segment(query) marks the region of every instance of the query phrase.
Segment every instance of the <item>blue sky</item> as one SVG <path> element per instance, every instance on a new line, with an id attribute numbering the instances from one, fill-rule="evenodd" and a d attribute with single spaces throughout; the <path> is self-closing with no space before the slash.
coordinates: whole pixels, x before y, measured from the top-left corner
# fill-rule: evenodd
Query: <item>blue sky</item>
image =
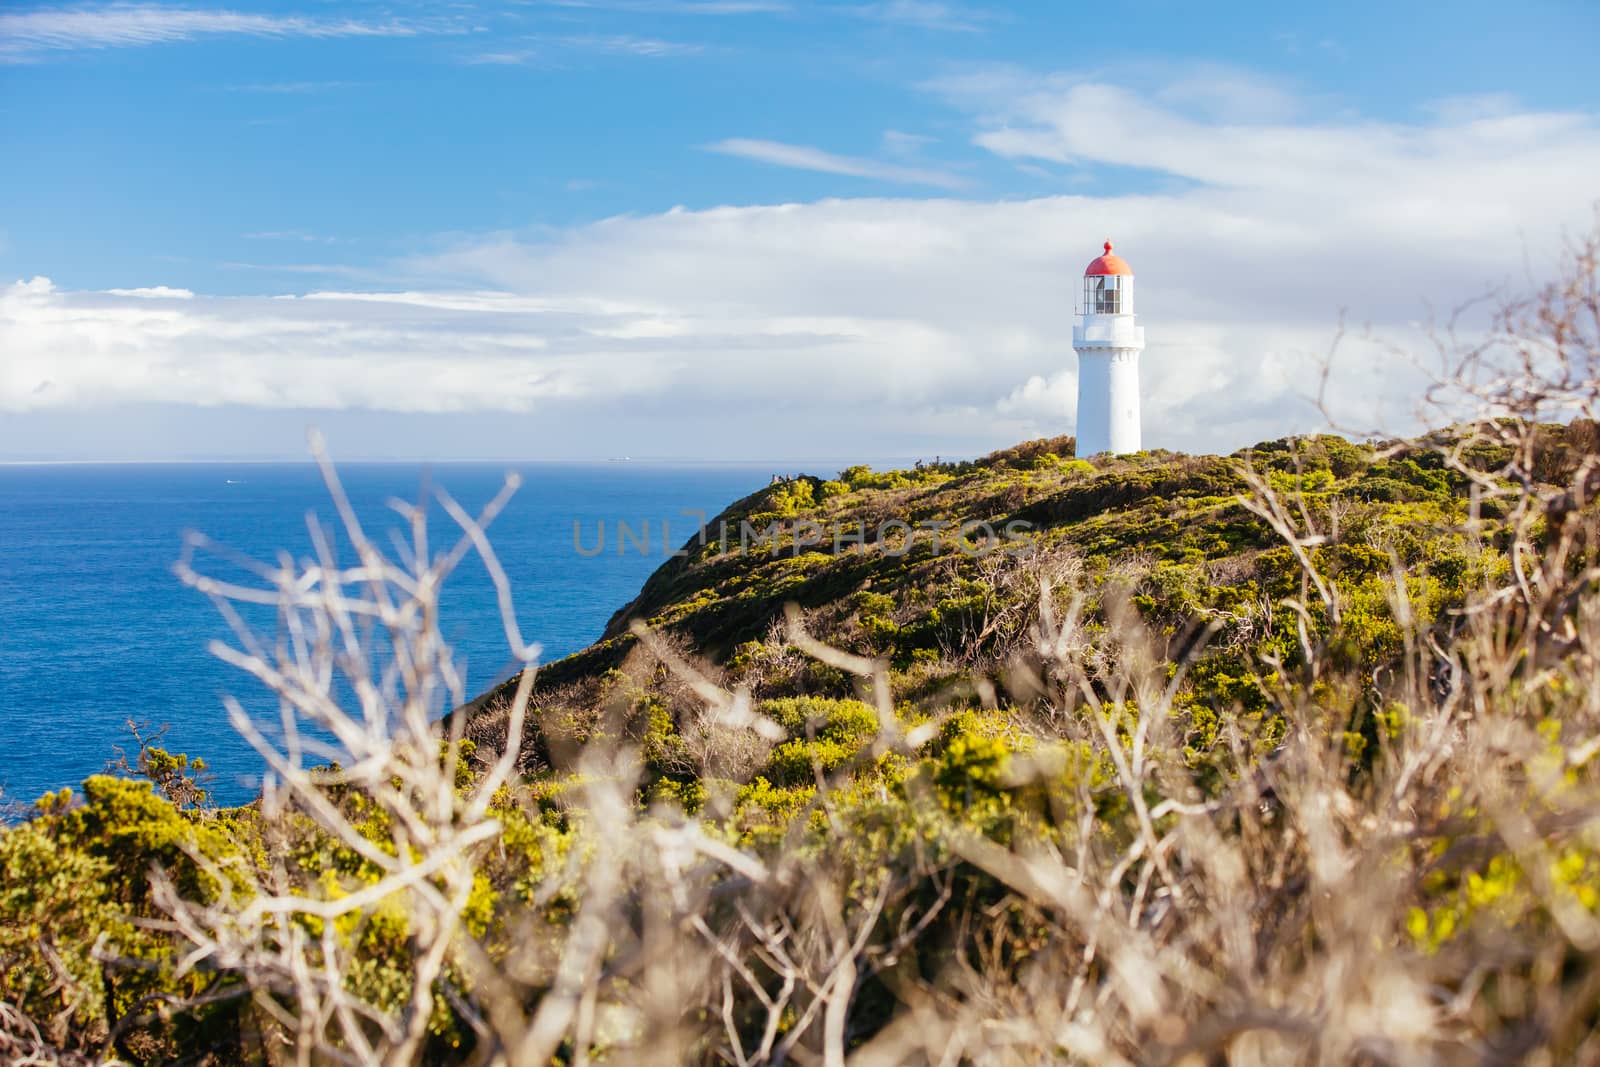
<path id="1" fill-rule="evenodd" d="M 740 448 L 762 457 L 958 454 L 1071 427 L 1070 301 L 1077 273 L 1109 230 L 1140 272 L 1153 375 L 1146 438 L 1178 448 L 1229 448 L 1304 427 L 1307 411 L 1284 403 L 1296 356 L 1323 350 L 1342 310 L 1400 331 L 1426 306 L 1553 266 L 1560 239 L 1594 219 L 1600 4 L 1007 4 L 698 0 L 416 4 L 302 3 L 7 5 L 0 15 L 0 352 L 0 459 L 293 454 L 309 421 L 359 455 L 723 456 L 728 431 L 760 438 Z M 1360 249 L 1379 250 L 1402 276 L 1376 282 Z M 1244 287 L 1220 284 L 1218 266 L 1252 275 Z"/>

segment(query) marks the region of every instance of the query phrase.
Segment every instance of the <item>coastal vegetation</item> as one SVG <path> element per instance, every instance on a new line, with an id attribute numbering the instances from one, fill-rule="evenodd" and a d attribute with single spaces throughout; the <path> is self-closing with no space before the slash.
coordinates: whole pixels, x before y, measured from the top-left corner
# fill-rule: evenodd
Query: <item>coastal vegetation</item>
<path id="1" fill-rule="evenodd" d="M 475 516 L 444 499 L 462 537 L 431 550 L 420 510 L 407 514 L 411 550 L 388 553 L 358 525 L 330 479 L 355 559 L 256 565 L 222 578 L 199 543 L 180 572 L 219 604 L 271 604 L 276 627 L 219 650 L 283 707 L 281 730 L 233 716 L 274 773 L 260 800 L 240 809 L 213 807 L 199 765 L 146 739 L 122 770 L 45 799 L 0 835 L 0 1056 L 28 1062 L 236 1063 L 1229 1064 L 1600 1063 L 1600 287 L 1592 242 L 1558 283 L 1504 309 L 1479 338 L 1457 348 L 1426 398 L 1448 427 L 1411 439 L 1289 438 L 1218 456 L 1075 457 L 1070 438 L 1030 442 L 976 461 L 783 480 L 732 505 L 652 576 L 594 646 L 475 698 L 461 691 L 436 619 L 439 587 L 467 552 L 478 552 L 510 602 L 486 532 L 506 495 Z M 529 655 L 508 608 L 508 644 Z"/>

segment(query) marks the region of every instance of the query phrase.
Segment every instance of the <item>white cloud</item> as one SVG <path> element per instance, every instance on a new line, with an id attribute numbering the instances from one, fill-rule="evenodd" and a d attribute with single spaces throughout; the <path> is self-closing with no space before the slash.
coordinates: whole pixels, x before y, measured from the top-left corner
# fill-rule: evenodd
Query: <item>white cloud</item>
<path id="1" fill-rule="evenodd" d="M 1319 424 L 1302 395 L 1316 387 L 1310 368 L 1332 341 L 1342 308 L 1389 340 L 1412 341 L 1411 321 L 1495 283 L 1549 275 L 1566 229 L 1589 225 L 1600 159 L 1600 125 L 1593 116 L 1512 111 L 1408 125 L 1355 120 L 1206 122 L 1117 87 L 1061 80 L 964 98 L 981 117 L 983 142 L 1018 158 L 1143 168 L 1188 180 L 1158 195 L 1095 184 L 1098 194 L 993 202 L 953 199 L 854 199 L 617 217 L 563 230 L 483 235 L 390 267 L 396 279 L 372 292 L 325 291 L 289 298 L 195 296 L 187 300 L 60 290 L 40 280 L 0 291 L 0 409 L 35 417 L 136 403 L 291 410 L 399 412 L 409 434 L 430 423 L 413 413 L 507 413 L 450 432 L 482 455 L 512 436 L 523 453 L 753 456 L 974 451 L 1072 428 L 1075 382 L 1069 332 L 1082 269 L 1108 234 L 1138 271 L 1138 305 L 1152 343 L 1144 358 L 1145 435 L 1151 446 L 1221 451 Z M 1403 363 L 1377 344 L 1350 340 L 1342 348 L 1332 397 L 1352 421 L 1404 423 L 1412 385 Z"/>
<path id="2" fill-rule="evenodd" d="M 1048 377 L 1035 374 L 996 403 L 996 410 L 1002 415 L 1046 420 L 1058 416 L 1060 412 L 1073 409 L 1076 403 L 1077 376 L 1074 370 L 1056 372 Z"/>
<path id="3" fill-rule="evenodd" d="M 1014 93 L 1001 103 L 984 97 L 989 88 L 969 95 L 988 127 L 975 142 L 1004 157 L 1144 169 L 1205 184 L 1200 201 L 1231 194 L 1231 204 L 1263 221 L 1289 220 L 1299 211 L 1325 223 L 1327 210 L 1339 214 L 1346 232 L 1381 234 L 1393 226 L 1440 243 L 1524 222 L 1543 227 L 1555 218 L 1571 222 L 1574 196 L 1588 176 L 1600 171 L 1600 141 L 1594 116 L 1578 113 L 1503 113 L 1420 126 L 1357 120 L 1310 122 L 1207 122 L 1183 116 L 1117 86 L 1093 82 Z M 1255 227 L 1276 240 L 1284 234 Z M 1469 204 L 1474 216 L 1459 213 Z"/>
<path id="4" fill-rule="evenodd" d="M 947 189 L 961 189 L 969 184 L 965 179 L 947 172 L 834 154 L 815 147 L 763 140 L 736 138 L 721 141 L 708 146 L 706 150 L 777 166 L 905 184 L 930 186 Z"/>
<path id="5" fill-rule="evenodd" d="M 379 23 L 259 14 L 142 3 L 116 3 L 0 13 L 0 59 L 24 59 L 42 51 L 137 46 L 192 40 L 199 37 L 229 35 L 263 37 L 341 37 L 410 36 L 418 32 L 415 26 L 399 22 Z"/>
<path id="6" fill-rule="evenodd" d="M 114 288 L 106 291 L 109 295 L 150 299 L 175 299 L 188 300 L 193 299 L 195 294 L 189 289 L 168 287 L 162 286 L 131 288 L 132 289 Z"/>
<path id="7" fill-rule="evenodd" d="M 147 403 L 333 410 L 360 408 L 397 412 L 528 411 L 547 399 L 661 386 L 659 374 L 646 364 L 622 384 L 610 380 L 610 370 L 551 344 L 554 338 L 586 335 L 578 315 L 553 302 L 469 294 L 366 294 L 314 293 L 303 299 L 193 297 L 182 290 L 154 289 L 80 293 L 59 291 L 45 278 L 0 289 L 0 347 L 10 354 L 0 372 L 0 410 L 13 412 Z"/>

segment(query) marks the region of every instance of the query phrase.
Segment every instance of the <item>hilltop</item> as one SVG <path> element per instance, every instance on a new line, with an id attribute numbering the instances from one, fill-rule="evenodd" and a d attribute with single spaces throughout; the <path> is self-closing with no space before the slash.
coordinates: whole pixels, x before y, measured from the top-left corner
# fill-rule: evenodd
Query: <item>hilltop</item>
<path id="1" fill-rule="evenodd" d="M 1080 460 L 1069 437 L 1031 441 L 973 461 L 880 472 L 854 466 L 830 478 L 803 476 L 781 481 L 731 504 L 654 573 L 590 648 L 538 669 L 523 769 L 549 768 L 583 745 L 606 708 L 653 751 L 673 751 L 673 735 L 703 710 L 703 699 L 664 664 L 681 656 L 727 690 L 745 689 L 756 702 L 801 697 L 841 700 L 866 695 L 863 682 L 798 651 L 787 633 L 785 606 L 798 606 L 808 634 L 837 650 L 883 662 L 895 701 L 908 707 L 951 701 L 1028 712 L 1038 696 L 1015 673 L 1031 661 L 1043 589 L 1058 617 L 1074 596 L 1092 626 L 1127 608 L 1154 639 L 1156 658 L 1186 665 L 1179 699 L 1196 746 L 1211 743 L 1220 714 L 1260 716 L 1281 702 L 1280 679 L 1264 660 L 1291 672 L 1304 660 L 1297 615 L 1281 602 L 1309 597 L 1301 560 L 1250 500 L 1273 490 L 1323 533 L 1309 555 L 1346 601 L 1336 666 L 1369 672 L 1393 663 L 1405 643 L 1388 605 L 1395 573 L 1404 574 L 1412 612 L 1428 626 L 1505 568 L 1502 500 L 1476 500 L 1468 477 L 1445 460 L 1453 438 L 1360 443 L 1325 435 L 1261 443 L 1228 456 L 1195 456 L 1159 451 Z M 1565 485 L 1597 441 L 1592 423 L 1543 427 L 1537 463 L 1547 486 Z M 490 751 L 503 743 L 503 704 L 516 685 L 514 679 L 474 704 L 468 734 Z M 664 659 L 631 632 L 640 623 L 673 649 Z M 1465 459 L 1489 470 L 1507 457 L 1482 446 Z M 686 766 L 667 760 L 654 771 L 683 778 Z"/>

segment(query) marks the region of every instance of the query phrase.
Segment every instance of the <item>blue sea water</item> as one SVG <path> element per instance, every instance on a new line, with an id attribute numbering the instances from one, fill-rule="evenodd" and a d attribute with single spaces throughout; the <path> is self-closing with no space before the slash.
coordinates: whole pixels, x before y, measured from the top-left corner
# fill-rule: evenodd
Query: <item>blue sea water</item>
<path id="1" fill-rule="evenodd" d="M 261 762 L 229 725 L 221 698 L 232 692 L 254 711 L 264 705 L 258 684 L 207 653 L 207 642 L 230 634 L 209 599 L 181 585 L 173 571 L 185 531 L 196 530 L 253 558 L 271 561 L 281 549 L 299 558 L 313 554 L 307 512 L 330 525 L 336 516 L 316 468 L 306 464 L 0 465 L 0 784 L 10 800 L 29 800 L 103 770 L 118 746 L 130 743 L 127 720 L 169 727 L 163 747 L 204 757 L 215 772 L 218 799 L 236 803 L 253 795 Z M 726 504 L 768 483 L 769 471 L 750 466 L 599 464 L 519 466 L 524 485 L 490 530 L 491 541 L 514 586 L 523 638 L 542 643 L 545 662 L 587 646 L 665 558 L 661 525 L 670 522 L 673 548 L 692 536 L 697 522 L 684 509 L 714 515 Z M 404 526 L 389 501 L 418 499 L 425 476 L 475 513 L 500 487 L 508 466 L 483 464 L 354 464 L 339 468 L 346 490 L 368 533 Z M 471 559 L 453 577 L 442 606 L 444 631 L 465 666 L 468 692 L 482 691 L 514 670 L 489 574 Z M 618 551 L 617 522 L 651 526 L 649 555 Z M 574 522 L 582 523 L 582 547 L 591 552 L 601 524 L 608 533 L 604 551 L 588 557 L 574 549 Z M 436 547 L 452 527 L 437 507 L 430 523 Z"/>

